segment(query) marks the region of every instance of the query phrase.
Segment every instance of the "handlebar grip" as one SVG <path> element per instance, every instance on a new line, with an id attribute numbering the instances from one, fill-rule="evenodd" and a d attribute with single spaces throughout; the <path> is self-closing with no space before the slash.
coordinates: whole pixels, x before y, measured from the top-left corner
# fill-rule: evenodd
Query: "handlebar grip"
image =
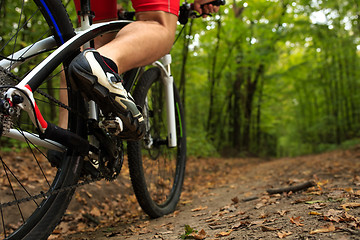
<path id="1" fill-rule="evenodd" d="M 201 5 L 201 9 L 202 8 L 207 5 L 211 4 L 215 6 L 219 6 L 224 5 L 226 4 L 226 0 L 214 0 L 214 1 L 206 3 Z M 193 11 L 194 9 L 194 5 L 193 3 L 189 4 L 192 6 L 190 7 Z"/>
<path id="2" fill-rule="evenodd" d="M 189 4 L 185 2 L 181 7 L 180 5 L 179 22 L 184 25 L 188 22 L 188 18 L 195 18 L 203 16 L 201 15 L 197 15 L 194 11 L 194 4 Z M 206 5 L 211 4 L 215 6 L 219 6 L 224 5 L 226 4 L 226 0 L 215 0 L 201 5 L 201 9 L 202 8 Z"/>
<path id="3" fill-rule="evenodd" d="M 214 0 L 214 1 L 206 3 L 207 4 L 200 5 L 202 6 L 206 5 L 211 4 L 215 6 L 218 6 L 225 5 L 226 1 L 224 0 Z"/>

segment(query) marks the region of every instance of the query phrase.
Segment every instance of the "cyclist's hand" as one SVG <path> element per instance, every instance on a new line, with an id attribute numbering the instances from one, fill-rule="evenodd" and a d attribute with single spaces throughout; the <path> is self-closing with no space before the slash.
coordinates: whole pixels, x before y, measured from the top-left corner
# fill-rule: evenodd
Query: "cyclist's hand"
<path id="1" fill-rule="evenodd" d="M 219 6 L 215 6 L 211 4 L 207 4 L 206 3 L 212 2 L 214 0 L 194 0 L 194 10 L 196 10 L 200 15 L 202 14 L 206 14 L 202 16 L 205 17 L 206 17 L 207 14 L 211 13 L 218 12 L 219 8 Z M 204 4 L 203 8 L 200 6 Z"/>

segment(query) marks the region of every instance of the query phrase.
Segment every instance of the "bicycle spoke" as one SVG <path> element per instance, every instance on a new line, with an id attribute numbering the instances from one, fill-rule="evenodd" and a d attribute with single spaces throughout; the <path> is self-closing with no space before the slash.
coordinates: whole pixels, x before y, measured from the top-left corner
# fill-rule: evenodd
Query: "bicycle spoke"
<path id="1" fill-rule="evenodd" d="M 7 172 L 4 162 L 1 159 L 2 163 L 7 179 L 9 184 L 13 195 L 15 200 L 17 201 L 17 198 L 14 190 L 10 179 Z M 19 204 L 17 204 L 18 209 L 22 219 L 24 222 L 24 217 L 20 208 Z"/>
<path id="2" fill-rule="evenodd" d="M 149 193 L 151 194 L 154 201 L 160 204 L 166 200 L 170 193 L 175 175 L 176 164 L 176 153 L 174 156 L 173 149 L 167 147 L 166 133 L 166 124 L 163 116 L 163 112 L 160 110 L 165 108 L 162 101 L 159 101 L 157 94 L 151 97 L 151 93 L 146 100 L 148 112 L 156 113 L 157 114 L 152 116 L 150 121 L 152 136 L 155 137 L 153 149 L 149 149 L 149 157 L 152 159 L 144 159 L 144 168 L 146 168 L 146 176 L 149 188 Z M 151 92 L 161 92 L 161 89 L 154 90 Z M 157 112 L 153 109 L 159 110 Z"/>
<path id="3" fill-rule="evenodd" d="M 29 196 L 31 196 L 30 192 L 26 189 L 26 188 L 19 180 L 7 165 L 4 161 L 1 160 L 2 163 L 5 168 L 6 166 L 6 170 L 7 168 L 8 170 L 15 179 L 17 182 L 23 189 L 27 194 Z M 37 207 L 39 206 L 37 202 L 35 200 L 34 202 L 37 206 Z"/>
<path id="4" fill-rule="evenodd" d="M 5 238 L 7 237 L 5 229 L 5 223 L 4 218 L 3 209 L 4 208 L 0 207 L 1 217 L 2 221 L 3 231 Z M 1 160 L 1 155 L 0 158 Z"/>
<path id="5" fill-rule="evenodd" d="M 46 181 L 48 186 L 50 187 L 50 184 L 38 160 L 38 159 L 35 154 L 31 147 L 33 147 L 39 151 L 44 157 L 46 157 L 44 153 L 34 144 L 27 138 L 26 138 L 21 129 L 17 129 L 19 132 L 24 138 L 26 142 L 26 143 L 31 151 L 31 153 L 39 168 L 42 174 Z"/>

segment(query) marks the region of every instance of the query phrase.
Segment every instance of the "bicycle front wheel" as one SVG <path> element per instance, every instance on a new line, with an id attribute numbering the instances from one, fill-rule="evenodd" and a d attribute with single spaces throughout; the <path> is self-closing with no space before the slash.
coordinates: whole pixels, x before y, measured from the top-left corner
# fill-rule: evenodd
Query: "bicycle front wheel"
<path id="1" fill-rule="evenodd" d="M 143 115 L 145 119 L 147 127 L 145 136 L 142 141 L 134 142 L 128 142 L 128 158 L 131 181 L 138 201 L 143 210 L 152 218 L 160 217 L 174 211 L 179 200 L 184 179 L 186 160 L 186 137 L 184 115 L 178 91 L 174 84 L 174 91 L 176 119 L 177 147 L 173 148 L 168 147 L 167 142 L 166 116 L 164 94 L 160 71 L 158 68 L 151 68 L 144 73 L 140 79 L 134 91 L 133 96 L 137 104 L 143 108 Z"/>
<path id="2" fill-rule="evenodd" d="M 74 149 L 67 149 L 63 152 L 57 152 L 57 158 L 48 159 L 48 149 L 43 145 L 36 142 L 38 132 L 27 115 L 18 109 L 16 116 L 10 117 L 0 114 L 0 239 L 47 239 L 62 217 L 73 194 L 73 190 L 57 191 L 77 182 L 82 160 Z M 48 56 L 51 51 L 63 43 L 75 34 L 67 14 L 61 1 L 53 0 L 18 1 L 2 1 L 0 12 L 1 17 L 0 30 L 0 98 L 10 86 L 15 85 L 25 77 L 31 69 Z M 83 100 L 71 90 L 71 85 L 60 86 L 60 75 L 64 74 L 65 67 L 58 66 L 56 70 L 48 77 L 34 94 L 38 107 L 48 121 L 56 123 L 60 120 L 60 109 L 64 110 L 63 117 L 67 115 L 64 127 L 82 136 L 85 136 L 85 121 L 77 114 L 84 109 Z M 10 137 L 9 132 L 19 136 L 18 138 Z M 65 99 L 61 99 L 60 95 L 65 96 Z M 65 94 L 60 94 L 61 90 Z"/>

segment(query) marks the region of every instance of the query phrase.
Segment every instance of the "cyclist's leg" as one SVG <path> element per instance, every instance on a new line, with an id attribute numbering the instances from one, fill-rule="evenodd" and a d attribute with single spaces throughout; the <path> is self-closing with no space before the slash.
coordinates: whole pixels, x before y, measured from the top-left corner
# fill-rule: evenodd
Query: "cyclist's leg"
<path id="1" fill-rule="evenodd" d="M 120 135 L 127 139 L 140 139 L 144 133 L 145 127 L 142 115 L 131 96 L 125 90 L 122 86 L 120 76 L 116 73 L 122 73 L 133 68 L 149 64 L 163 56 L 169 52 L 172 46 L 174 40 L 177 22 L 177 17 L 174 13 L 170 13 L 163 11 L 141 11 L 136 14 L 139 21 L 134 22 L 126 26 L 118 33 L 116 38 L 96 51 L 92 49 L 87 50 L 74 59 L 70 66 L 70 74 L 81 87 L 82 91 L 89 99 L 93 100 L 97 103 L 104 113 L 113 113 L 120 117 L 126 127 Z M 154 1 L 157 8 L 159 3 Z"/>
<path id="2" fill-rule="evenodd" d="M 149 11 L 145 12 L 138 12 L 136 15 L 138 21 L 130 24 L 122 29 L 114 40 L 97 50 L 103 55 L 113 60 L 118 66 L 119 74 L 135 67 L 147 65 L 157 60 L 166 54 L 169 53 L 174 40 L 177 22 L 177 16 L 171 13 L 160 11 Z"/>
<path id="3" fill-rule="evenodd" d="M 67 86 L 66 82 L 65 73 L 66 72 L 62 71 L 60 77 L 60 84 L 59 97 L 61 102 L 67 105 L 68 105 L 68 102 L 67 97 L 68 99 L 67 90 Z M 67 110 L 64 108 L 59 108 L 59 121 L 58 126 L 64 129 L 66 129 L 68 124 L 68 110 Z"/>
<path id="4" fill-rule="evenodd" d="M 104 0 L 100 1 L 96 0 L 91 0 L 91 7 L 93 12 L 95 16 L 93 20 L 94 23 L 102 22 L 106 21 L 115 20 L 117 19 L 117 12 L 121 6 L 117 5 L 117 0 Z M 96 49 L 108 43 L 116 37 L 116 34 L 110 33 L 105 35 L 97 37 L 94 42 Z M 66 84 L 65 75 L 62 73 L 60 83 L 60 99 L 63 103 L 67 104 L 67 99 Z M 60 107 L 59 122 L 58 126 L 65 128 L 67 127 L 67 118 L 68 114 L 66 110 Z M 80 0 L 74 0 L 77 13 L 81 10 L 80 4 Z M 80 16 L 78 22 L 80 25 Z"/>

